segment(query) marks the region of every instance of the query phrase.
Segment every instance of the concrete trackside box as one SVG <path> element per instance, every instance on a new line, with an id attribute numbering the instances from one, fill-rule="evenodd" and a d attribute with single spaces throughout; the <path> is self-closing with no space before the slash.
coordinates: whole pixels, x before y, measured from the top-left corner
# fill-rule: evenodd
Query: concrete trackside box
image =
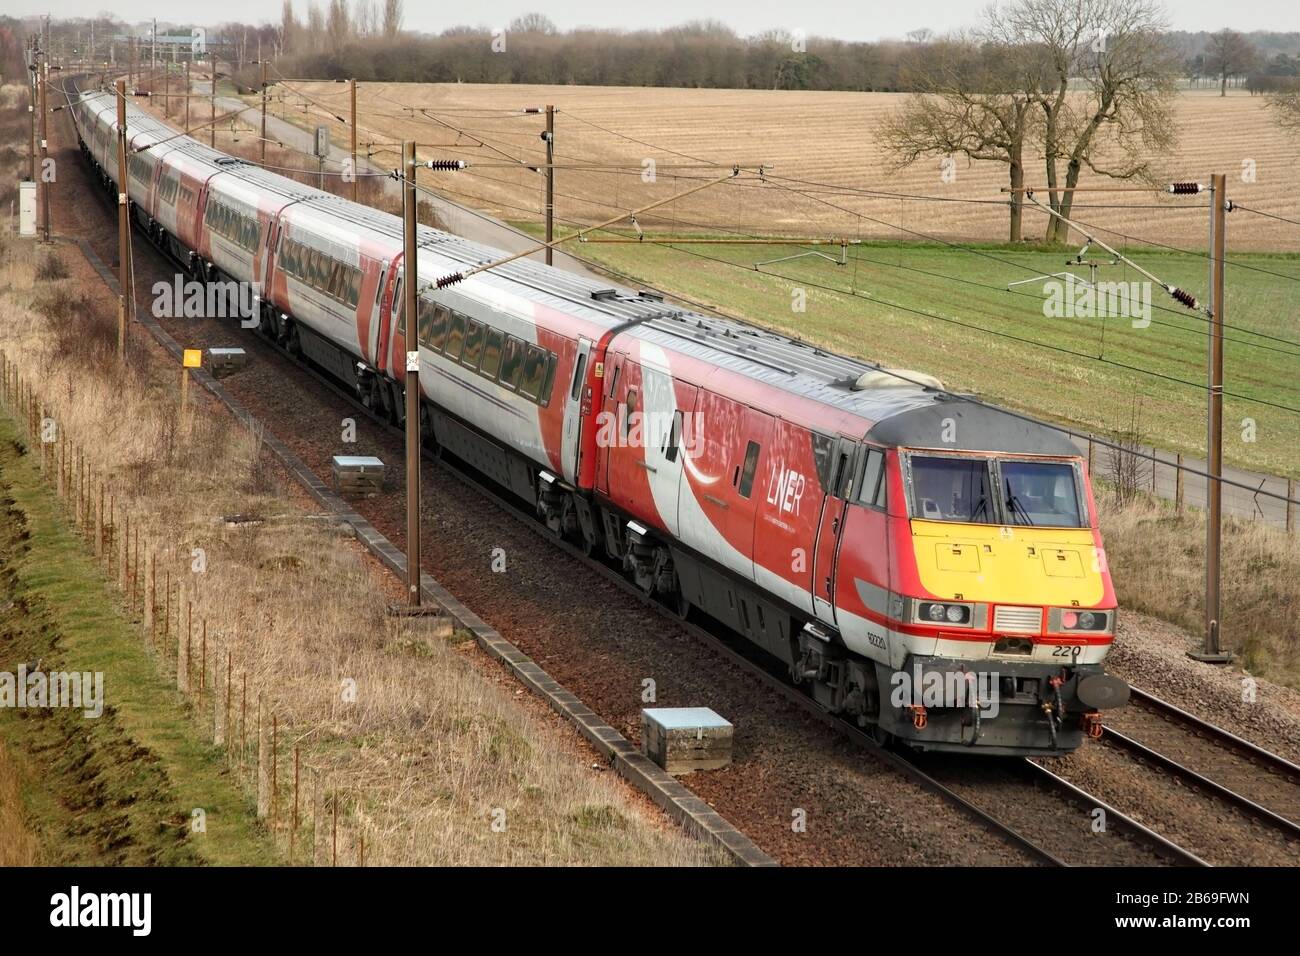
<path id="1" fill-rule="evenodd" d="M 734 726 L 709 708 L 655 708 L 642 710 L 642 751 L 668 773 L 679 774 L 721 768 L 731 763 Z"/>

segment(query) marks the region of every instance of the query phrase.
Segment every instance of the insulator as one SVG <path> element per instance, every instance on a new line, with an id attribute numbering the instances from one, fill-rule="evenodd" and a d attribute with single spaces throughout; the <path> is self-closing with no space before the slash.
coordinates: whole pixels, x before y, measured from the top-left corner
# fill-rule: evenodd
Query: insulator
<path id="1" fill-rule="evenodd" d="M 435 288 L 442 289 L 457 283 L 463 281 L 464 277 L 463 273 L 458 272 L 440 278 L 435 281 Z"/>
<path id="2" fill-rule="evenodd" d="M 464 169 L 466 164 L 464 160 L 429 160 L 423 164 L 431 170 L 446 171 L 454 171 Z"/>
<path id="3" fill-rule="evenodd" d="M 1190 195 L 1197 194 L 1204 191 L 1204 186 L 1196 182 L 1174 182 L 1167 185 L 1167 190 L 1170 194 L 1179 195 Z"/>
<path id="4" fill-rule="evenodd" d="M 1174 287 L 1169 290 L 1170 295 L 1177 301 L 1190 309 L 1197 309 L 1197 301 L 1194 295 L 1180 288 Z"/>

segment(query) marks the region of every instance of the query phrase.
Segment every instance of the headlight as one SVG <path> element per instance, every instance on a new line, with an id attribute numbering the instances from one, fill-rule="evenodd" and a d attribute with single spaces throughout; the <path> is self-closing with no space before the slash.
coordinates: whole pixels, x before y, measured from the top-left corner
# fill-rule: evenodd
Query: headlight
<path id="1" fill-rule="evenodd" d="M 972 619 L 972 609 L 970 605 L 962 604 L 953 604 L 938 602 L 921 602 L 917 607 L 916 620 L 923 623 L 947 623 L 964 626 L 970 626 Z"/>
<path id="2" fill-rule="evenodd" d="M 1110 611 L 1080 611 L 1065 609 L 1060 610 L 1060 631 L 1083 631 L 1096 633 L 1108 631 L 1110 624 Z"/>

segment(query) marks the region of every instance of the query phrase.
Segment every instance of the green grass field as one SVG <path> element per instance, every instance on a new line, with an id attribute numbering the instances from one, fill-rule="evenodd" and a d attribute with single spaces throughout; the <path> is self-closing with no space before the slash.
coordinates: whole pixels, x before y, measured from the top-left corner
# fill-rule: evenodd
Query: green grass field
<path id="1" fill-rule="evenodd" d="M 1066 271 L 1087 278 L 1087 267 L 1065 265 L 1076 250 L 987 245 L 958 248 L 935 244 L 875 243 L 849 247 L 847 265 L 809 257 L 755 267 L 755 263 L 816 250 L 838 258 L 839 247 L 574 243 L 566 248 L 631 277 L 730 314 L 861 358 L 938 375 L 949 388 L 975 392 L 985 399 L 1101 434 L 1127 428 L 1136 395 L 1144 440 L 1171 451 L 1201 456 L 1205 447 L 1207 319 L 1178 305 L 1156 286 L 1151 291 L 1150 325 L 1136 329 L 1131 318 L 1046 317 L 1042 281 L 1007 288 L 1017 280 Z M 1300 256 L 1265 254 L 1233 257 L 1227 269 L 1225 320 L 1225 458 L 1232 465 L 1300 477 L 1300 412 L 1259 404 L 1261 400 L 1300 409 Z M 1150 249 L 1124 249 L 1125 253 L 1160 278 L 1207 301 L 1208 261 L 1205 257 Z M 1099 282 L 1144 281 L 1142 276 L 1123 263 L 1099 269 Z M 806 311 L 794 311 L 795 289 L 805 289 Z M 1251 333 L 1261 333 L 1298 344 L 1291 345 Z"/>

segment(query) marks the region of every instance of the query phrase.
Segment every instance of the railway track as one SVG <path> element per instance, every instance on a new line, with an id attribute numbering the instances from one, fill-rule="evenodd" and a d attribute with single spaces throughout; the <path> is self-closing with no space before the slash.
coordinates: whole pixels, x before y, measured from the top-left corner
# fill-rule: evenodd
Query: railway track
<path id="1" fill-rule="evenodd" d="M 1119 720 L 1125 731 L 1107 725 L 1102 739 L 1105 743 L 1215 798 L 1291 840 L 1300 838 L 1300 766 L 1138 688 L 1133 688 L 1130 705 Z"/>
<path id="2" fill-rule="evenodd" d="M 884 748 L 857 727 L 823 711 L 814 701 L 772 671 L 769 662 L 755 660 L 748 644 L 681 619 L 677 613 L 645 595 L 615 569 L 549 532 L 523 503 L 508 498 L 467 469 L 426 451 L 425 457 L 502 508 L 524 519 L 524 524 L 552 546 L 558 546 L 570 556 L 746 671 L 758 677 L 767 687 L 896 772 L 959 809 L 962 813 L 1033 861 L 1049 865 L 1105 864 L 1120 865 L 1149 864 L 1204 865 L 1202 860 L 1053 773 L 1029 761 L 987 761 L 975 771 L 961 760 L 949 760 L 932 767 Z M 314 380 L 355 407 L 373 421 L 400 436 L 402 432 L 359 402 L 354 394 L 262 337 L 258 340 L 309 373 Z M 1120 838 L 1099 840 L 1089 825 L 1089 814 L 1098 808 L 1106 811 L 1109 824 L 1106 834 Z M 984 780 L 983 800 L 979 786 L 970 782 L 978 776 Z M 987 796 L 995 791 L 1007 799 L 990 801 Z M 1063 805 L 1073 807 L 1075 812 L 1061 813 Z"/>

